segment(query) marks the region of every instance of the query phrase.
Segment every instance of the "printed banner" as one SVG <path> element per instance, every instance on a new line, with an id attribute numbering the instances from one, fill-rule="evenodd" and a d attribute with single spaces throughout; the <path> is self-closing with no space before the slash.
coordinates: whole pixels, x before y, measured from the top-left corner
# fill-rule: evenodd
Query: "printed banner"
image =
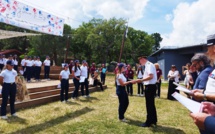
<path id="1" fill-rule="evenodd" d="M 33 30 L 39 32 L 50 34 L 61 36 L 63 35 L 63 33 L 64 19 L 58 17 L 48 13 L 41 10 L 27 5 L 18 1 L 14 0 L 0 0 L 0 22 L 1 22 L 19 27 L 24 28 L 31 30 Z"/>

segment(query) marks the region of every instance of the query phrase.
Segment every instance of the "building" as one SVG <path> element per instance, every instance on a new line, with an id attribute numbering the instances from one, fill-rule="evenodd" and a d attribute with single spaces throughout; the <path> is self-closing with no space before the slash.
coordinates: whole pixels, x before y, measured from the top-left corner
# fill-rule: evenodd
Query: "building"
<path id="1" fill-rule="evenodd" d="M 182 74 L 182 66 L 185 66 L 188 62 L 190 63 L 191 58 L 197 53 L 202 53 L 206 52 L 206 44 L 201 44 L 197 45 L 182 47 L 168 47 L 166 46 L 161 48 L 149 56 L 148 60 L 154 63 L 159 63 L 160 67 L 163 72 L 163 77 L 166 81 L 167 80 L 167 76 L 172 64 L 176 65 L 176 66 L 180 73 L 181 77 L 182 80 L 184 77 Z"/>

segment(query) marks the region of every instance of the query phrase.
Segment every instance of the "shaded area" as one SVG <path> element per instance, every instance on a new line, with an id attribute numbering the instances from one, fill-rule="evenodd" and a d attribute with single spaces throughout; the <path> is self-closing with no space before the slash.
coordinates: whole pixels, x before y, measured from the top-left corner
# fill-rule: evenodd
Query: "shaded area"
<path id="1" fill-rule="evenodd" d="M 82 102 L 91 102 L 92 104 L 92 100 L 100 100 L 98 98 L 94 97 L 87 97 L 83 100 L 80 99 L 79 101 Z"/>
<path id="2" fill-rule="evenodd" d="M 35 133 L 46 129 L 54 126 L 67 121 L 78 117 L 89 112 L 93 111 L 94 109 L 86 107 L 84 108 L 83 108 L 74 112 L 67 113 L 66 115 L 58 117 L 54 119 L 52 119 L 43 123 L 34 125 L 32 126 L 30 126 L 26 128 L 24 128 L 15 132 L 9 133 L 12 134 L 28 134 L 30 132 L 35 132 Z"/>
<path id="3" fill-rule="evenodd" d="M 166 132 L 164 133 L 166 134 L 174 134 L 172 133 L 177 134 L 186 134 L 183 130 L 167 126 L 155 125 L 157 126 L 151 127 L 150 126 L 150 130 L 154 133 Z M 141 124 L 144 122 L 142 121 L 143 122 L 136 120 L 128 119 L 129 123 L 128 121 L 127 124 L 136 126 L 141 127 Z"/>
<path id="4" fill-rule="evenodd" d="M 10 118 L 6 121 L 9 123 L 13 123 L 11 124 L 15 123 L 14 124 L 18 123 L 23 124 L 27 124 L 27 123 L 26 119 L 21 118 L 17 116 L 18 117 L 8 117 Z"/>

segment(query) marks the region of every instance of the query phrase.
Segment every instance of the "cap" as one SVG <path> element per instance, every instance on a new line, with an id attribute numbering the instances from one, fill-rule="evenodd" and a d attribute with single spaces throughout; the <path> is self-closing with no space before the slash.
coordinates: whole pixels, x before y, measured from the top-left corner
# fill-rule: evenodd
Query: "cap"
<path id="1" fill-rule="evenodd" d="M 14 66 L 14 62 L 11 60 L 9 60 L 5 63 L 8 65 Z"/>
<path id="2" fill-rule="evenodd" d="M 75 60 L 75 63 L 80 63 L 79 60 Z"/>
<path id="3" fill-rule="evenodd" d="M 207 46 L 215 45 L 215 34 L 211 35 L 210 34 L 207 38 Z"/>
<path id="4" fill-rule="evenodd" d="M 46 56 L 46 58 L 49 58 L 49 56 Z"/>
<path id="5" fill-rule="evenodd" d="M 9 55 L 9 57 L 12 57 L 12 55 Z"/>
<path id="6" fill-rule="evenodd" d="M 86 60 L 83 60 L 82 63 L 86 63 Z"/>
<path id="7" fill-rule="evenodd" d="M 31 58 L 31 56 L 28 56 L 28 58 Z"/>
<path id="8" fill-rule="evenodd" d="M 68 64 L 64 64 L 64 67 L 68 67 Z"/>
<path id="9" fill-rule="evenodd" d="M 17 57 L 16 53 L 14 56 L 15 57 Z"/>
<path id="10" fill-rule="evenodd" d="M 119 63 L 118 68 L 121 68 L 126 66 L 122 63 Z"/>
<path id="11" fill-rule="evenodd" d="M 37 58 L 38 59 L 40 59 L 39 55 Z"/>
<path id="12" fill-rule="evenodd" d="M 138 58 L 139 61 L 141 58 L 147 59 L 148 56 L 144 55 L 139 55 Z"/>
<path id="13" fill-rule="evenodd" d="M 176 66 L 175 65 L 171 65 L 171 68 L 175 68 Z"/>

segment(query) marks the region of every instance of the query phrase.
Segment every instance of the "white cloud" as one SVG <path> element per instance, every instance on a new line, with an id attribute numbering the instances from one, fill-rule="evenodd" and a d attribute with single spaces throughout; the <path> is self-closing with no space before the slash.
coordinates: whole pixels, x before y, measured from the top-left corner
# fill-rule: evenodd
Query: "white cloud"
<path id="1" fill-rule="evenodd" d="M 173 46 L 171 45 L 178 46 L 185 46 L 198 44 L 207 42 L 206 41 L 206 37 L 211 34 L 215 34 L 215 17 L 213 13 L 215 12 L 214 4 L 214 0 L 199 0 L 190 4 L 186 3 L 180 3 L 176 8 L 173 13 L 173 21 L 172 19 L 173 30 L 168 36 L 164 35 L 162 36 L 163 38 L 163 42 L 162 40 L 161 46 Z"/>
<path id="2" fill-rule="evenodd" d="M 171 21 L 173 17 L 172 14 L 169 14 L 165 15 L 165 19 L 168 23 L 169 22 Z"/>
<path id="3" fill-rule="evenodd" d="M 94 17 L 98 18 L 99 17 L 103 19 L 108 19 L 113 17 L 120 18 L 129 19 L 129 22 L 135 22 L 139 20 L 143 17 L 144 13 L 144 10 L 149 0 L 134 0 L 136 1 L 130 0 L 103 0 L 105 1 L 99 0 L 62 0 L 58 1 L 48 0 L 38 0 L 34 1 L 30 0 L 19 0 L 19 1 L 32 4 L 33 5 L 39 8 L 42 8 L 55 13 L 57 15 L 63 16 L 66 20 L 66 22 L 70 24 L 72 27 L 76 27 L 83 22 L 87 22 Z"/>

